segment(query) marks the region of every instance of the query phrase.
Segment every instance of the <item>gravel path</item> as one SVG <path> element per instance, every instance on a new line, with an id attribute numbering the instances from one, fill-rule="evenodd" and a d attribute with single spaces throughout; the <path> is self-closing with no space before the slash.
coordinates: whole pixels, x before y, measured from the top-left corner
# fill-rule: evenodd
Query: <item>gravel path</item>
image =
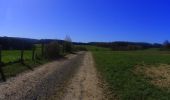
<path id="1" fill-rule="evenodd" d="M 7 82 L 3 83 L 0 84 L 0 100 L 47 100 L 53 95 L 59 92 L 64 85 L 63 85 L 65 81 L 69 80 L 70 78 L 76 70 L 82 63 L 84 56 L 84 52 L 82 52 L 75 55 L 69 55 L 65 60 L 55 61 L 41 66 L 37 68 L 33 71 L 29 71 L 21 74 L 14 78 L 9 79 Z M 93 68 L 89 66 L 92 70 L 93 70 Z M 88 76 L 88 74 L 86 78 L 90 77 Z M 71 99 L 73 100 L 75 100 L 76 99 Z M 89 62 L 88 60 L 87 64 Z M 87 89 L 89 89 L 88 86 Z M 69 100 L 71 100 L 70 99 L 66 99 Z M 85 88 L 87 87 L 82 87 Z M 94 89 L 96 88 L 95 86 Z"/>
<path id="2" fill-rule="evenodd" d="M 64 97 L 63 100 L 104 100 L 103 91 L 103 89 L 99 86 L 100 82 L 97 76 L 97 74 L 96 69 L 95 69 L 93 60 L 92 55 L 89 51 L 88 53 L 86 53 L 82 66 L 80 66 L 79 70 L 77 72 L 73 78 L 72 78 L 68 87 L 67 88 L 65 95 L 62 97 Z"/>

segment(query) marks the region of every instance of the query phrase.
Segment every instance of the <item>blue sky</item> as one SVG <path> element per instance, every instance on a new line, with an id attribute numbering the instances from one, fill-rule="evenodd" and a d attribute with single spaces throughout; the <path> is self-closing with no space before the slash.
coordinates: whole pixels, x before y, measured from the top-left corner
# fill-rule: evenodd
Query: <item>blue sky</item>
<path id="1" fill-rule="evenodd" d="M 104 41 L 108 42 L 113 41 L 136 41 L 153 42 L 162 42 L 165 40 L 170 39 L 170 0 L 0 0 L 0 36 L 13 36 L 17 37 L 38 38 L 51 38 L 64 39 L 65 35 L 70 35 L 73 41 L 89 42 L 92 41 Z"/>

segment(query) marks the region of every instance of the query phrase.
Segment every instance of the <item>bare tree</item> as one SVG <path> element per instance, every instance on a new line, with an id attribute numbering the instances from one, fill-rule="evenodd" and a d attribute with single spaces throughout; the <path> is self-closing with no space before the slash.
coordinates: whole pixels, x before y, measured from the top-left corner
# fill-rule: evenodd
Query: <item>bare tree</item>
<path id="1" fill-rule="evenodd" d="M 64 43 L 63 48 L 65 52 L 72 52 L 73 50 L 73 46 L 71 37 L 67 35 L 65 38 L 65 42 Z"/>
<path id="2" fill-rule="evenodd" d="M 168 40 L 166 40 L 163 44 L 165 48 L 170 48 L 170 44 Z"/>

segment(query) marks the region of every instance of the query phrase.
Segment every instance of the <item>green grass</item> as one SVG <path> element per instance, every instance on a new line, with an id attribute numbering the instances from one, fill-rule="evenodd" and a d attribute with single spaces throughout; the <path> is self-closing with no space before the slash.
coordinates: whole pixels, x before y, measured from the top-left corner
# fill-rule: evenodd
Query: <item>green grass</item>
<path id="1" fill-rule="evenodd" d="M 2 62 L 6 63 L 10 62 L 17 61 L 20 59 L 21 51 L 19 50 L 5 50 L 3 51 L 2 52 Z M 28 50 L 24 51 L 24 58 L 25 60 L 33 58 L 32 57 L 32 51 L 31 50 Z"/>
<path id="2" fill-rule="evenodd" d="M 24 62 L 25 64 L 24 65 L 20 63 L 16 63 L 8 65 L 3 67 L 4 75 L 5 73 L 6 78 L 13 77 L 20 73 L 25 71 L 28 70 L 32 71 L 34 68 L 34 67 L 44 64 L 48 62 L 48 60 L 44 59 L 40 59 L 42 60 L 36 60 L 35 62 L 31 60 L 25 60 Z"/>
<path id="3" fill-rule="evenodd" d="M 170 89 L 166 88 L 159 88 L 155 86 L 150 83 L 150 79 L 148 77 L 141 75 L 134 74 L 135 66 L 136 65 L 142 65 L 143 63 L 147 65 L 154 65 L 156 66 L 163 63 L 166 64 L 170 64 L 170 52 L 166 52 L 160 51 L 156 49 L 152 49 L 135 51 L 110 51 L 105 49 L 95 50 L 96 47 L 90 47 L 89 50 L 92 50 L 93 54 L 96 64 L 96 66 L 98 70 L 109 85 L 112 92 L 118 96 L 121 100 L 169 100 L 170 98 Z"/>
<path id="4" fill-rule="evenodd" d="M 10 50 L 12 51 L 8 50 L 3 50 L 2 53 L 2 62 L 6 63 L 18 60 L 20 57 L 20 51 L 18 50 L 12 50 L 14 51 Z"/>
<path id="5" fill-rule="evenodd" d="M 2 61 L 3 63 L 7 63 L 16 61 L 20 60 L 21 52 L 20 50 L 3 50 L 2 53 Z M 24 59 L 27 60 L 31 60 L 32 58 L 32 50 L 25 50 L 24 53 Z M 37 55 L 41 55 L 41 45 L 37 44 L 36 45 L 36 53 Z"/>
<path id="6" fill-rule="evenodd" d="M 27 70 L 31 70 L 35 67 L 45 63 L 49 61 L 45 59 L 37 59 L 34 61 L 32 61 L 32 50 L 24 50 L 24 65 L 19 62 L 17 63 L 9 63 L 12 62 L 18 61 L 20 60 L 21 52 L 20 50 L 3 50 L 2 53 L 2 62 L 6 64 L 3 68 L 4 73 L 7 78 L 14 76 L 15 76 L 20 73 Z M 36 51 L 35 51 L 37 55 L 41 58 L 41 47 L 40 45 L 36 45 Z"/>

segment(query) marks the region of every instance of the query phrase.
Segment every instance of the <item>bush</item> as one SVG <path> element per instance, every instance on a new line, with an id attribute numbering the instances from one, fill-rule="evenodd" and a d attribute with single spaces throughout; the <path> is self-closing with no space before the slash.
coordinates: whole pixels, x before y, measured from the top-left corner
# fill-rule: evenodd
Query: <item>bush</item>
<path id="1" fill-rule="evenodd" d="M 163 48 L 161 49 L 166 50 L 170 50 L 170 44 L 168 40 L 166 40 L 163 44 Z"/>
<path id="2" fill-rule="evenodd" d="M 66 36 L 65 41 L 63 47 L 64 47 L 64 51 L 69 53 L 73 52 L 73 46 L 71 38 L 68 36 Z"/>
<path id="3" fill-rule="evenodd" d="M 61 46 L 56 42 L 52 42 L 48 44 L 45 46 L 45 57 L 49 59 L 54 59 L 59 57 L 60 55 L 61 57 Z"/>
<path id="4" fill-rule="evenodd" d="M 65 41 L 64 46 L 64 51 L 67 52 L 71 53 L 73 51 L 73 47 L 71 42 Z"/>

